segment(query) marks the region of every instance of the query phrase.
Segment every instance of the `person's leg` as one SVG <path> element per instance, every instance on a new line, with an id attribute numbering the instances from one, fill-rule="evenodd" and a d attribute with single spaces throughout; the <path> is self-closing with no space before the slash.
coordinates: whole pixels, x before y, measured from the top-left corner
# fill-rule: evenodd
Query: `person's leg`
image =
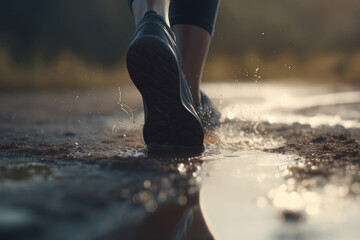
<path id="1" fill-rule="evenodd" d="M 200 85 L 203 69 L 210 44 L 216 18 L 219 2 L 219 0 L 172 0 L 170 4 L 170 23 L 172 28 L 175 33 L 177 40 L 177 45 L 182 55 L 183 61 L 183 70 L 190 88 L 193 98 L 195 104 L 199 104 L 201 99 L 200 90 Z"/>
<path id="2" fill-rule="evenodd" d="M 200 81 L 201 83 L 203 69 L 207 54 L 210 44 L 211 38 L 208 32 L 198 26 L 185 24 L 179 24 L 172 27 L 176 36 L 177 42 L 178 47 L 181 53 L 183 61 L 183 70 L 190 88 L 193 99 L 195 105 L 200 103 Z"/>
<path id="3" fill-rule="evenodd" d="M 154 11 L 156 12 L 164 18 L 168 25 L 169 25 L 169 21 L 168 14 L 170 0 L 129 0 L 129 6 L 133 15 L 135 21 L 135 25 L 137 26 L 147 11 Z"/>
<path id="4" fill-rule="evenodd" d="M 167 7 L 169 4 L 169 0 L 134 0 L 131 5 L 132 12 L 137 26 L 131 42 L 127 52 L 126 61 L 129 74 L 133 82 L 142 95 L 144 106 L 145 119 L 143 130 L 144 140 L 149 151 L 172 151 L 191 152 L 198 153 L 204 150 L 203 139 L 204 141 L 204 134 L 200 119 L 194 107 L 190 90 L 182 70 L 182 64 L 181 55 L 175 43 L 175 36 L 168 23 L 165 19 L 167 18 Z"/>

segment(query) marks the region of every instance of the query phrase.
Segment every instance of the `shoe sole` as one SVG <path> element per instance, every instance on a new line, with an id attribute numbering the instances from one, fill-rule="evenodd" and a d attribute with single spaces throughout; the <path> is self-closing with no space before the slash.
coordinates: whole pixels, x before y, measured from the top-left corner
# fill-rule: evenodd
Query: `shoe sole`
<path id="1" fill-rule="evenodd" d="M 179 67 L 175 56 L 171 49 L 161 40 L 153 36 L 144 36 L 135 40 L 129 48 L 126 59 L 128 71 L 133 82 L 143 97 L 144 109 L 146 118 L 143 130 L 144 139 L 149 150 L 154 152 L 159 151 L 201 152 L 204 150 L 203 141 L 203 130 L 199 119 L 195 116 L 186 108 L 182 102 L 181 93 L 181 82 Z"/>

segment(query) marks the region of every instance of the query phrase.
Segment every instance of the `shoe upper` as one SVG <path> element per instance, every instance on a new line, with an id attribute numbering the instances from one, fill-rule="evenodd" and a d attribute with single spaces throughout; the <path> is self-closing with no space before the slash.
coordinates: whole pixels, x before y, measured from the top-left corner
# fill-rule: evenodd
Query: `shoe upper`
<path id="1" fill-rule="evenodd" d="M 153 11 L 148 11 L 144 16 L 143 18 L 137 27 L 133 37 L 133 41 L 142 36 L 147 35 L 151 35 L 155 37 L 157 37 L 166 43 L 169 47 L 173 48 L 175 44 L 176 40 L 175 35 L 171 29 L 167 24 L 162 16 Z"/>
<path id="2" fill-rule="evenodd" d="M 165 43 L 172 51 L 176 57 L 179 69 L 180 74 L 179 78 L 180 78 L 181 99 L 183 104 L 201 123 L 203 127 L 206 131 L 210 131 L 219 126 L 220 124 L 221 113 L 215 107 L 211 101 L 205 93 L 201 91 L 201 103 L 195 106 L 194 105 L 191 93 L 184 74 L 182 70 L 182 61 L 180 52 L 176 45 L 176 39 L 175 35 L 162 16 L 153 11 L 148 11 L 144 16 L 137 28 L 133 37 L 133 41 L 143 36 L 150 35 L 159 39 Z"/>
<path id="3" fill-rule="evenodd" d="M 192 97 L 186 78 L 182 70 L 182 61 L 181 54 L 176 45 L 176 39 L 175 35 L 162 16 L 158 14 L 154 11 L 148 11 L 143 18 L 137 27 L 132 42 L 137 41 L 135 40 L 144 36 L 148 36 L 150 35 L 159 39 L 165 43 L 173 53 L 176 58 L 179 70 L 180 88 L 180 94 L 182 103 L 187 110 L 193 114 L 200 123 L 202 123 L 194 107 L 194 103 Z"/>

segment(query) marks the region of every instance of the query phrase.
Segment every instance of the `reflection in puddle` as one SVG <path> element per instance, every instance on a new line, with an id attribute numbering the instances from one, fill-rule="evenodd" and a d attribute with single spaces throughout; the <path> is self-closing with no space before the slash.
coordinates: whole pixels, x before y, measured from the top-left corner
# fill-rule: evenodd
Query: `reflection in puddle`
<path id="1" fill-rule="evenodd" d="M 129 186 L 129 188 L 122 188 L 120 192 L 122 198 L 127 202 L 134 206 L 138 206 L 146 211 L 138 220 L 141 220 L 132 224 L 130 228 L 120 228 L 121 236 L 125 236 L 125 239 L 191 239 L 195 240 L 202 239 L 213 239 L 202 216 L 199 205 L 199 184 L 201 181 L 201 176 L 202 166 L 204 162 L 200 156 L 171 155 L 145 154 L 143 158 L 144 163 L 143 167 L 157 165 L 158 177 L 154 176 L 153 173 L 139 183 L 138 187 L 134 186 Z M 132 159 L 140 164 L 140 159 Z M 160 169 L 166 169 L 165 173 L 158 170 Z M 123 169 L 126 165 L 120 165 Z"/>
<path id="2" fill-rule="evenodd" d="M 350 192 L 353 185 L 354 191 L 358 190 L 357 182 L 349 185 L 342 180 L 327 181 L 321 176 L 299 181 L 299 178 L 294 178 L 295 160 L 296 156 L 289 156 L 257 151 L 238 151 L 229 153 L 224 151 L 220 154 L 226 156 L 220 161 L 210 161 L 204 165 L 202 174 L 203 178 L 200 191 L 200 206 L 207 224 L 215 239 L 252 239 L 256 240 L 265 239 L 355 239 L 359 232 L 356 224 L 359 220 L 360 210 L 358 197 L 352 198 L 345 198 Z M 322 181 L 325 186 L 320 186 Z"/>
<path id="3" fill-rule="evenodd" d="M 283 180 L 281 175 L 279 175 L 279 167 L 284 167 L 294 163 L 293 159 L 288 156 L 261 152 L 255 151 L 245 152 L 240 152 L 232 153 L 232 158 L 227 158 L 209 163 L 204 166 L 203 174 L 204 178 L 200 190 L 200 205 L 210 230 L 217 239 L 268 239 L 269 233 L 279 224 L 276 218 L 273 217 L 271 208 L 267 206 L 268 200 L 264 196 L 268 190 L 282 184 Z M 259 227 L 263 230 L 258 231 Z M 223 154 L 228 155 L 225 151 Z"/>
<path id="4" fill-rule="evenodd" d="M 199 207 L 199 193 L 189 195 L 189 193 L 178 198 L 178 201 L 173 201 L 162 204 L 159 207 L 156 211 L 148 216 L 141 224 L 139 233 L 134 239 L 172 239 L 176 240 L 185 239 L 191 239 L 195 240 L 202 239 L 213 239 L 207 227 Z"/>

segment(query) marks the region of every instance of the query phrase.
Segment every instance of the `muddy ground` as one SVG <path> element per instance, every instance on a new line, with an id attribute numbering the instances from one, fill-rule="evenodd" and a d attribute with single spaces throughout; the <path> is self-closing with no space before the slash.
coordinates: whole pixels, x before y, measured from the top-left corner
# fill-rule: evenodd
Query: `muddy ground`
<path id="1" fill-rule="evenodd" d="M 141 137 L 141 120 L 143 116 L 138 94 L 132 89 L 123 91 L 120 100 L 118 89 L 103 90 L 45 91 L 36 91 L 0 93 L 0 239 L 152 239 L 180 239 L 185 236 L 189 239 L 212 239 L 198 209 L 198 195 L 202 180 L 197 177 L 202 168 L 204 156 L 217 156 L 219 149 L 231 151 L 254 150 L 289 154 L 297 156 L 295 166 L 288 166 L 290 176 L 296 180 L 296 184 L 318 192 L 327 184 L 341 178 L 341 184 L 347 186 L 347 191 L 342 197 L 360 200 L 360 128 L 346 129 L 342 126 L 327 126 L 313 127 L 309 125 L 296 123 L 288 124 L 234 120 L 225 119 L 221 127 L 206 137 L 206 152 L 201 156 L 148 155 Z M 301 212 L 278 209 L 279 217 L 286 221 L 306 221 L 306 216 Z M 227 137 L 241 134 L 242 138 L 235 141 L 226 141 Z M 359 109 L 359 103 L 351 107 Z"/>

